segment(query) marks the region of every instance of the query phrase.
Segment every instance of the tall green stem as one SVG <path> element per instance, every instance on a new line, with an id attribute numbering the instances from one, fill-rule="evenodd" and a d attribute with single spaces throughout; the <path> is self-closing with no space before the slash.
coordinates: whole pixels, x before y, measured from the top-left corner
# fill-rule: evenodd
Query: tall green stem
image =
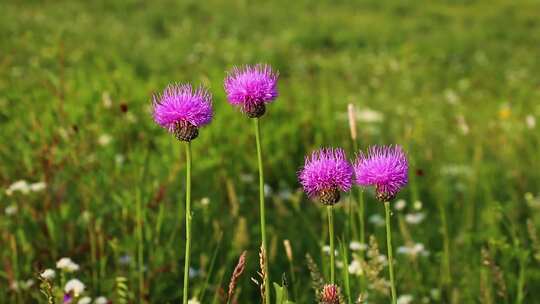
<path id="1" fill-rule="evenodd" d="M 256 140 L 258 162 L 259 176 L 259 192 L 260 214 L 260 226 L 264 261 L 265 261 L 263 270 L 265 274 L 264 278 L 265 294 L 265 303 L 270 304 L 270 289 L 268 268 L 267 247 L 266 229 L 265 208 L 264 183 L 264 176 L 262 158 L 261 138 L 260 129 L 260 125 L 259 118 L 255 118 L 254 121 Z"/>
<path id="2" fill-rule="evenodd" d="M 191 164 L 192 161 L 191 156 L 191 143 L 187 141 L 186 146 L 186 195 L 185 208 L 186 230 L 185 262 L 184 267 L 184 274 L 183 297 L 183 303 L 186 304 L 188 303 L 188 297 L 189 275 L 190 254 L 191 236 L 191 206 Z"/>
<path id="3" fill-rule="evenodd" d="M 391 235 L 390 209 L 390 202 L 384 202 L 385 211 L 386 225 L 387 250 L 388 256 L 388 264 L 390 277 L 391 289 L 392 303 L 395 304 L 397 303 L 397 299 L 396 292 L 394 275 L 393 262 L 392 244 Z"/>
<path id="4" fill-rule="evenodd" d="M 335 284 L 335 255 L 334 238 L 334 234 L 333 205 L 329 205 L 328 207 L 327 205 L 328 223 L 329 232 L 330 252 L 330 275 L 331 281 L 330 279 L 331 284 Z"/>

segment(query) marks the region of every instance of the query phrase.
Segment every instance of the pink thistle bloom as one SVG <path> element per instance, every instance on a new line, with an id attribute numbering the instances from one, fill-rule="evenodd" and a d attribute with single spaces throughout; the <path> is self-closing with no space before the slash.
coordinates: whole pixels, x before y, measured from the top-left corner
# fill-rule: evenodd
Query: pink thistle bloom
<path id="1" fill-rule="evenodd" d="M 408 162 L 406 154 L 400 146 L 395 145 L 393 146 L 374 146 L 370 147 L 367 154 L 360 152 L 354 164 L 354 168 L 356 177 L 356 183 L 361 186 L 376 186 L 376 191 L 377 199 L 381 201 L 388 201 L 394 198 L 397 194 L 408 182 Z"/>
<path id="2" fill-rule="evenodd" d="M 175 135 L 180 140 L 189 141 L 197 137 L 199 128 L 210 123 L 213 117 L 212 97 L 208 90 L 202 87 L 195 90 L 188 84 L 171 84 L 165 89 L 161 95 L 155 95 L 153 98 L 153 117 L 155 122 L 159 125 Z"/>
<path id="3" fill-rule="evenodd" d="M 250 118 L 254 118 L 262 116 L 266 110 L 265 104 L 273 102 L 278 97 L 277 82 L 279 77 L 278 73 L 273 71 L 269 65 L 258 64 L 253 66 L 248 65 L 241 67 L 235 67 L 228 74 L 224 82 L 224 88 L 226 92 L 229 103 L 240 108 L 242 112 L 246 113 Z"/>
<path id="4" fill-rule="evenodd" d="M 353 167 L 348 161 L 343 149 L 324 148 L 314 152 L 309 156 L 305 158 L 305 162 L 304 166 L 299 173 L 299 179 L 305 191 L 310 198 L 318 198 L 323 204 L 332 205 L 338 202 L 340 198 L 340 191 L 347 192 L 351 189 L 353 177 Z"/>

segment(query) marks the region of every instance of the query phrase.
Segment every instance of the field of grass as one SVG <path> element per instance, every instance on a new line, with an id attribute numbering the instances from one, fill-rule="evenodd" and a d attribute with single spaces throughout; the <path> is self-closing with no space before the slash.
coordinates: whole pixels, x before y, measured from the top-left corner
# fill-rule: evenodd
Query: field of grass
<path id="1" fill-rule="evenodd" d="M 341 146 L 354 156 L 347 118 L 347 105 L 352 102 L 357 109 L 360 148 L 375 144 L 402 144 L 411 162 L 410 183 L 398 196 L 392 216 L 397 288 L 402 303 L 540 303 L 540 12 L 538 0 L 506 1 L 283 1 L 143 1 L 1 1 L 0 13 L 0 303 L 46 303 L 36 274 L 67 256 L 81 266 L 77 272 L 55 275 L 53 290 L 58 294 L 67 280 L 76 277 L 86 285 L 85 296 L 105 296 L 114 303 L 180 303 L 183 281 L 185 158 L 183 145 L 154 123 L 150 114 L 151 96 L 173 81 L 207 85 L 214 96 L 215 119 L 193 143 L 193 235 L 190 297 L 202 303 L 220 303 L 240 253 L 247 249 L 247 266 L 236 291 L 237 303 L 260 303 L 259 289 L 250 278 L 258 278 L 259 216 L 256 150 L 251 121 L 227 103 L 222 82 L 231 66 L 264 62 L 280 71 L 279 97 L 261 121 L 266 183 L 270 279 L 282 285 L 285 277 L 290 300 L 296 303 L 316 303 L 305 254 L 309 253 L 323 274 L 328 277 L 326 209 L 310 201 L 301 190 L 296 176 L 306 154 L 322 146 Z M 339 248 L 337 277 L 348 304 L 356 302 L 365 273 L 346 272 L 358 257 L 358 197 L 354 191 L 337 205 L 335 223 Z M 371 192 L 366 192 L 366 233 L 374 236 L 382 254 L 386 253 L 384 211 Z M 377 275 L 369 278 L 368 303 L 389 303 L 386 266 Z M 136 204 L 143 204 L 143 284 L 140 288 Z M 292 259 L 286 254 L 283 240 L 290 240 Z"/>

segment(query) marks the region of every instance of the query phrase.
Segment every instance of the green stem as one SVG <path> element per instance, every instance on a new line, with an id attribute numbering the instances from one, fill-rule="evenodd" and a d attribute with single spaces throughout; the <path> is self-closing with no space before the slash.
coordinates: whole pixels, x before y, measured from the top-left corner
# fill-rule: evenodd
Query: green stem
<path id="1" fill-rule="evenodd" d="M 328 223 L 329 234 L 330 250 L 330 273 L 331 281 L 330 279 L 331 284 L 335 284 L 335 257 L 334 238 L 334 234 L 333 205 L 329 205 L 328 207 L 327 205 Z"/>
<path id="2" fill-rule="evenodd" d="M 388 254 L 388 263 L 390 278 L 391 287 L 392 303 L 395 304 L 397 303 L 397 299 L 396 292 L 394 275 L 393 262 L 392 244 L 391 235 L 390 210 L 390 202 L 384 202 L 385 211 L 386 225 L 387 250 Z"/>
<path id="3" fill-rule="evenodd" d="M 264 263 L 264 269 L 262 270 L 265 274 L 264 278 L 265 292 L 265 303 L 270 304 L 270 289 L 268 268 L 267 247 L 266 229 L 265 208 L 264 183 L 264 176 L 262 160 L 262 151 L 261 144 L 260 125 L 259 118 L 255 118 L 254 121 L 256 140 L 258 162 L 259 176 L 259 192 L 260 214 L 260 225 L 262 242 Z"/>
<path id="4" fill-rule="evenodd" d="M 186 230 L 185 262 L 184 267 L 184 273 L 183 296 L 183 303 L 186 304 L 188 303 L 188 297 L 189 275 L 190 254 L 191 236 L 191 189 L 191 161 L 192 163 L 191 154 L 191 143 L 187 141 L 186 146 L 186 195 L 185 208 Z"/>

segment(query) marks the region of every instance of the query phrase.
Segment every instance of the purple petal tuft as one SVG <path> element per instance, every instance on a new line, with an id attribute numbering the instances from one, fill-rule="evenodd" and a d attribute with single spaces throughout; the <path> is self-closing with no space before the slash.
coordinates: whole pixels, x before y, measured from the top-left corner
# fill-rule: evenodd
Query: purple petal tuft
<path id="1" fill-rule="evenodd" d="M 258 64 L 253 66 L 234 67 L 231 72 L 229 72 L 224 82 L 224 86 L 229 103 L 236 106 L 240 106 L 242 110 L 251 106 L 262 103 L 265 104 L 273 101 L 278 97 L 277 82 L 279 75 L 278 73 L 273 71 L 269 65 Z"/>
<path id="2" fill-rule="evenodd" d="M 337 188 L 341 191 L 345 192 L 349 191 L 352 185 L 353 175 L 353 168 L 347 159 L 343 149 L 324 148 L 314 152 L 309 156 L 305 158 L 305 162 L 304 166 L 299 173 L 299 180 L 308 196 L 311 198 L 317 197 L 321 191 L 333 188 Z"/>

